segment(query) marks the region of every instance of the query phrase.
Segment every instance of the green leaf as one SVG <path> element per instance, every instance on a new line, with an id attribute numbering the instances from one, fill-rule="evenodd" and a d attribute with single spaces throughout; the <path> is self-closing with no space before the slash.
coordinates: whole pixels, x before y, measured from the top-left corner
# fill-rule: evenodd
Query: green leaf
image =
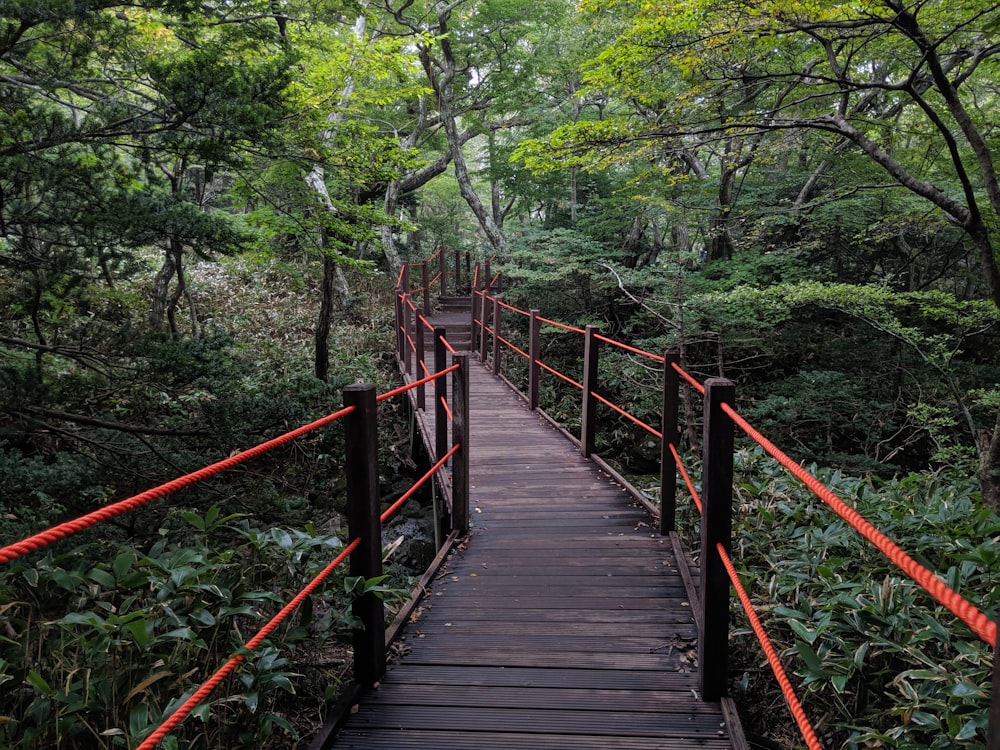
<path id="1" fill-rule="evenodd" d="M 47 696 L 52 696 L 54 692 L 45 679 L 34 670 L 33 669 L 28 672 L 26 677 L 27 681 L 37 690 Z"/>
<path id="2" fill-rule="evenodd" d="M 802 658 L 811 673 L 815 676 L 827 677 L 829 674 L 823 667 L 822 663 L 815 651 L 808 645 L 801 641 L 796 641 L 795 648 Z"/>

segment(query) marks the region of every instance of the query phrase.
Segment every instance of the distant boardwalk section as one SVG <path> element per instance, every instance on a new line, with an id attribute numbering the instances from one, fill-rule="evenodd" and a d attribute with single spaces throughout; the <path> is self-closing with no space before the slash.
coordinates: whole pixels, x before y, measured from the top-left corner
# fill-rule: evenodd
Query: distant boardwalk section
<path id="1" fill-rule="evenodd" d="M 474 361 L 470 373 L 471 536 L 447 563 L 406 632 L 399 663 L 390 667 L 379 688 L 365 694 L 331 746 L 339 748 L 506 750 L 603 749 L 743 748 L 738 722 L 727 722 L 720 704 L 702 702 L 697 695 L 697 635 L 689 593 L 670 537 L 661 536 L 646 510 L 584 457 L 564 435 L 526 407 L 515 393 Z M 433 431 L 432 408 L 418 421 Z M 454 313 L 448 313 L 449 330 L 454 327 Z"/>

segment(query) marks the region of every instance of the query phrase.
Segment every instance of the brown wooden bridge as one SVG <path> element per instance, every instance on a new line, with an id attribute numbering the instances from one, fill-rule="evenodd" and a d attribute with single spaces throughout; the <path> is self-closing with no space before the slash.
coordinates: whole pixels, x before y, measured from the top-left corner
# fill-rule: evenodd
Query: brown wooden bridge
<path id="1" fill-rule="evenodd" d="M 398 655 L 374 689 L 365 691 L 336 732 L 313 746 L 344 748 L 586 749 L 741 748 L 746 746 L 737 716 L 728 698 L 706 703 L 699 694 L 697 576 L 674 534 L 663 535 L 645 504 L 580 452 L 579 443 L 528 405 L 518 393 L 479 362 L 467 365 L 468 412 L 454 417 L 467 430 L 470 534 L 458 542 L 426 587 L 426 596 L 408 611 L 392 650 Z M 442 308 L 408 330 L 418 331 L 415 349 L 432 352 L 436 343 L 430 327 L 445 335 L 455 353 L 442 356 L 438 339 L 438 368 L 465 358 L 471 337 L 470 300 L 442 299 Z M 440 455 L 436 428 L 442 412 L 429 394 L 414 414 L 430 456 Z M 434 371 L 431 355 L 424 373 L 407 361 L 405 378 L 410 382 Z M 451 506 L 451 474 L 440 484 Z M 410 392 L 414 408 L 419 403 L 416 391 Z"/>

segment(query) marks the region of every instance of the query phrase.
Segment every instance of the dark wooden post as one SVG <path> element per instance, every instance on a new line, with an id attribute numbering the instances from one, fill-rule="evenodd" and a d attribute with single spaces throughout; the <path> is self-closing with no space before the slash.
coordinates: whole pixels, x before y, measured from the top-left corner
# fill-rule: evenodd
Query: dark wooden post
<path id="1" fill-rule="evenodd" d="M 476 262 L 472 278 L 471 285 L 471 289 L 475 291 L 481 288 L 482 284 L 481 278 L 481 264 L 478 262 Z"/>
<path id="2" fill-rule="evenodd" d="M 538 363 L 540 358 L 540 332 L 539 311 L 533 308 L 529 313 L 529 341 L 528 388 L 529 408 L 534 411 L 539 407 L 539 386 L 540 368 Z"/>
<path id="3" fill-rule="evenodd" d="M 485 278 L 483 284 L 483 288 L 488 291 L 491 291 L 492 274 L 491 271 L 491 260 L 488 258 L 485 262 Z"/>
<path id="4" fill-rule="evenodd" d="M 500 375 L 501 369 L 501 334 L 502 310 L 498 294 L 493 299 L 492 327 L 494 332 L 493 339 L 492 351 L 493 363 L 492 361 L 494 375 Z"/>
<path id="5" fill-rule="evenodd" d="M 448 450 L 448 419 L 445 407 L 445 401 L 447 397 L 447 381 L 445 376 L 434 380 L 435 416 L 435 461 L 439 460 Z M 446 328 L 437 326 L 434 331 L 434 372 L 438 373 L 447 368 L 447 353 L 445 345 Z"/>
<path id="6" fill-rule="evenodd" d="M 463 352 L 454 355 L 454 363 L 459 364 L 459 369 L 452 373 L 452 409 L 454 420 L 452 426 L 453 445 L 459 446 L 452 458 L 452 528 L 464 536 L 469 530 L 469 373 L 468 354 Z"/>
<path id="7" fill-rule="evenodd" d="M 344 394 L 344 406 L 354 406 L 355 410 L 345 419 L 347 510 L 350 539 L 361 538 L 361 544 L 350 556 L 350 575 L 371 579 L 382 575 L 381 527 L 377 486 L 378 480 L 376 422 L 376 391 L 373 385 L 358 384 L 345 387 Z M 384 607 L 382 599 L 370 592 L 357 597 L 352 604 L 353 615 L 361 621 L 363 627 L 353 630 L 355 680 L 363 687 L 370 688 L 382 678 L 386 668 Z"/>
<path id="8" fill-rule="evenodd" d="M 471 258 L 471 254 L 468 250 L 464 253 L 465 265 L 465 275 L 467 280 L 471 286 L 472 273 Z"/>
<path id="9" fill-rule="evenodd" d="M 422 307 L 424 315 L 430 315 L 430 293 L 429 270 L 427 261 L 423 261 L 421 265 L 423 303 Z"/>
<path id="10" fill-rule="evenodd" d="M 396 340 L 397 356 L 400 363 L 403 361 L 405 339 L 403 329 L 402 287 L 396 289 L 395 300 Z"/>
<path id="11" fill-rule="evenodd" d="M 426 365 L 425 346 L 425 330 L 424 319 L 418 313 L 415 317 L 415 323 L 414 340 L 416 349 L 415 358 L 416 362 L 415 367 L 415 379 L 420 380 L 426 376 L 425 368 L 421 365 Z M 417 409 L 424 410 L 426 407 L 425 385 L 419 385 L 416 389 L 416 395 Z"/>
<path id="12" fill-rule="evenodd" d="M 471 327 L 470 350 L 474 352 L 478 350 L 478 345 L 480 332 L 478 329 L 477 321 L 479 316 L 479 301 L 477 297 L 477 290 L 471 289 Z"/>
<path id="13" fill-rule="evenodd" d="M 995 646 L 994 650 L 990 706 L 988 715 L 987 750 L 1000 750 L 1000 654 Z M 1000 611 L 997 618 L 1000 619 Z M 1000 638 L 997 643 L 1000 645 Z"/>
<path id="14" fill-rule="evenodd" d="M 410 274 L 409 276 L 410 268 L 409 263 L 404 263 L 403 266 L 401 276 L 401 286 L 403 294 L 410 294 Z"/>
<path id="15" fill-rule="evenodd" d="M 593 395 L 597 387 L 598 377 L 598 363 L 599 341 L 595 338 L 599 332 L 597 326 L 587 325 L 585 330 L 581 427 L 581 453 L 585 458 L 596 452 L 596 408 L 597 402 Z"/>
<path id="16" fill-rule="evenodd" d="M 439 256 L 440 288 L 440 296 L 446 296 L 447 292 L 447 251 L 442 247 Z"/>
<path id="17" fill-rule="evenodd" d="M 678 352 L 666 351 L 664 358 L 663 383 L 661 418 L 660 493 L 661 501 L 660 534 L 665 535 L 676 530 L 676 487 L 677 467 L 675 458 L 670 449 L 671 444 L 676 448 L 679 444 L 678 411 L 679 377 L 673 366 L 680 361 Z"/>
<path id="18" fill-rule="evenodd" d="M 700 595 L 702 631 L 698 645 L 700 691 L 703 701 L 718 701 L 727 694 L 730 580 L 715 546 L 720 542 L 728 553 L 731 549 L 731 530 L 733 495 L 733 465 L 734 429 L 732 421 L 721 409 L 721 404 L 734 405 L 735 389 L 733 381 L 713 377 L 705 382 L 704 409 L 701 542 L 700 563 L 701 586 Z"/>
<path id="19" fill-rule="evenodd" d="M 404 371 L 407 375 L 412 373 L 411 362 L 411 348 L 409 339 L 411 330 L 410 320 L 411 318 L 411 310 L 410 306 L 411 300 L 409 294 L 405 294 L 403 300 L 403 359 Z"/>
<path id="20" fill-rule="evenodd" d="M 489 320 L 489 301 L 487 291 L 484 287 L 482 292 L 480 318 L 481 323 L 480 334 L 480 361 L 485 364 L 487 361 L 486 351 L 487 353 L 487 331 Z"/>

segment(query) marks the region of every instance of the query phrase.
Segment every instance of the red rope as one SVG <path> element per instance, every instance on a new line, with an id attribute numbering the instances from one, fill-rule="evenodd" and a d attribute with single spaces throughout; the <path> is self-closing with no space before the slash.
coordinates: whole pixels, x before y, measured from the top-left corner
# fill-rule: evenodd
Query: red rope
<path id="1" fill-rule="evenodd" d="M 661 363 L 665 361 L 664 357 L 631 346 L 615 340 L 596 334 L 595 338 L 601 341 L 619 348 L 654 360 Z"/>
<path id="2" fill-rule="evenodd" d="M 508 347 L 515 352 L 519 354 L 523 357 L 530 360 L 530 356 L 511 342 L 506 339 L 502 337 L 499 337 L 499 341 L 504 344 Z"/>
<path id="3" fill-rule="evenodd" d="M 385 401 L 415 388 L 421 385 L 428 383 L 446 375 L 460 368 L 460 364 L 455 364 L 445 369 L 427 377 L 386 392 L 376 397 L 377 402 Z"/>
<path id="4" fill-rule="evenodd" d="M 480 268 L 478 262 L 475 266 L 472 285 L 473 289 L 473 294 L 476 295 L 476 288 L 478 285 L 478 280 Z"/>
<path id="5" fill-rule="evenodd" d="M 537 317 L 539 321 L 562 329 L 581 334 L 586 334 L 585 330 L 583 329 L 571 326 L 548 319 L 540 317 Z"/>
<path id="6" fill-rule="evenodd" d="M 790 710 L 797 723 L 808 748 L 812 750 L 822 750 L 822 747 L 797 697 L 777 654 L 766 633 L 730 558 L 722 544 L 718 543 L 716 547 L 748 618 L 783 693 Z"/>
<path id="7" fill-rule="evenodd" d="M 434 329 L 433 325 L 427 321 L 422 314 L 418 315 L 418 319 L 423 323 L 425 327 L 433 333 Z"/>
<path id="8" fill-rule="evenodd" d="M 917 562 L 857 512 L 822 484 L 819 480 L 790 458 L 754 428 L 730 406 L 722 403 L 721 408 L 748 436 L 760 445 L 785 468 L 803 483 L 818 497 L 865 538 L 873 544 L 889 559 L 926 590 L 933 598 L 963 621 L 983 640 L 995 648 L 996 644 L 997 625 L 973 604 L 949 587 L 927 568 Z"/>
<path id="9" fill-rule="evenodd" d="M 455 444 L 434 466 L 395 502 L 381 514 L 380 519 L 383 524 L 408 500 L 412 497 L 415 492 L 438 470 L 443 466 L 452 455 L 461 447 L 460 444 Z"/>
<path id="10" fill-rule="evenodd" d="M 441 396 L 439 399 L 446 414 L 449 422 L 454 422 L 454 417 L 452 412 L 444 396 Z"/>
<path id="11" fill-rule="evenodd" d="M 57 525 L 37 534 L 4 547 L 0 548 L 0 564 L 4 564 L 63 538 L 196 483 L 273 449 L 302 435 L 327 425 L 351 413 L 356 407 L 350 406 L 230 457 L 126 499 L 101 508 L 70 521 Z"/>
<path id="12" fill-rule="evenodd" d="M 408 264 L 404 263 L 401 267 L 397 280 L 397 281 L 395 286 L 398 290 L 401 286 L 404 274 Z"/>
<path id="13" fill-rule="evenodd" d="M 583 390 L 584 386 L 580 383 L 573 380 L 560 372 L 549 366 L 539 360 L 535 360 L 536 364 L 543 369 L 549 372 L 580 390 Z"/>
<path id="14" fill-rule="evenodd" d="M 448 351 L 453 355 L 457 354 L 457 352 L 446 338 L 442 337 L 443 344 Z"/>
<path id="15" fill-rule="evenodd" d="M 505 303 L 503 301 L 499 301 L 499 304 L 501 307 L 524 316 L 526 317 L 530 317 L 530 313 Z"/>
<path id="16" fill-rule="evenodd" d="M 404 300 L 409 307 L 412 311 L 416 312 L 417 309 L 413 303 L 411 295 L 407 294 L 404 298 Z M 420 289 L 415 291 L 421 291 Z"/>
<path id="17" fill-rule="evenodd" d="M 615 404 L 597 393 L 592 393 L 593 397 L 610 408 L 614 411 L 646 430 L 658 438 L 662 439 L 662 433 L 656 430 L 649 425 L 645 423 Z"/>
<path id="18" fill-rule="evenodd" d="M 411 350 L 415 353 L 416 351 L 416 345 L 414 340 L 407 331 L 406 338 L 408 343 Z"/>
<path id="19" fill-rule="evenodd" d="M 420 365 L 426 376 L 430 376 L 433 374 L 427 367 L 424 361 L 420 361 Z"/>
<path id="20" fill-rule="evenodd" d="M 163 739 L 233 671 L 244 659 L 247 654 L 241 653 L 232 657 L 191 695 L 167 720 L 138 746 L 137 750 L 151 750 Z M 316 589 L 360 544 L 361 539 L 354 539 L 341 553 L 265 625 L 257 633 L 241 650 L 252 651 Z"/>
<path id="21" fill-rule="evenodd" d="M 674 457 L 676 464 L 688 488 L 694 503 L 700 514 L 702 511 L 702 506 L 699 494 L 695 487 L 675 446 L 671 442 L 669 448 Z"/>
<path id="22" fill-rule="evenodd" d="M 705 394 L 705 387 L 700 383 L 684 370 L 676 363 L 672 361 L 671 365 L 676 372 L 701 394 Z"/>

